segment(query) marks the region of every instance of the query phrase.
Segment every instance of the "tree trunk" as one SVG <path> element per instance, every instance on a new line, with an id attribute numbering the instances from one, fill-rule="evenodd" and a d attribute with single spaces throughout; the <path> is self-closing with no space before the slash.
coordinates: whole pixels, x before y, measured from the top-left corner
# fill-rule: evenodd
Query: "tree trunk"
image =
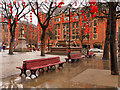
<path id="1" fill-rule="evenodd" d="M 110 44 L 110 20 L 109 22 L 110 18 L 108 15 L 107 22 L 106 35 L 104 47 L 103 58 L 103 60 L 109 60 L 109 56 Z"/>
<path id="2" fill-rule="evenodd" d="M 119 75 L 118 70 L 117 58 L 116 45 L 116 3 L 114 2 L 109 2 L 110 7 L 109 5 L 110 15 L 110 52 L 111 58 L 110 56 L 111 60 L 111 74 L 114 75 Z"/>
<path id="3" fill-rule="evenodd" d="M 11 37 L 10 41 L 9 50 L 9 54 L 12 55 L 13 53 L 13 49 L 14 41 L 14 37 Z"/>
<path id="4" fill-rule="evenodd" d="M 41 39 L 41 56 L 45 56 L 45 29 L 43 29 L 43 31 Z"/>

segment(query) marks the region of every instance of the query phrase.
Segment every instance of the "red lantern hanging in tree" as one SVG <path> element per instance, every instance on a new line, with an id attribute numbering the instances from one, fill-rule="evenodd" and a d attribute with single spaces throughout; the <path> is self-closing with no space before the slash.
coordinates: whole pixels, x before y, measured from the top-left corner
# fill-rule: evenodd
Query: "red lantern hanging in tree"
<path id="1" fill-rule="evenodd" d="M 96 14 L 93 14 L 92 17 L 95 18 L 96 16 Z"/>
<path id="2" fill-rule="evenodd" d="M 15 20 L 17 25 L 17 15 L 15 15 Z"/>
<path id="3" fill-rule="evenodd" d="M 11 3 L 9 3 L 9 9 L 12 15 L 13 12 L 12 11 Z"/>
<path id="4" fill-rule="evenodd" d="M 45 0 L 45 3 L 47 3 L 47 0 Z"/>
<path id="5" fill-rule="evenodd" d="M 14 0 L 15 5 L 16 4 L 16 0 Z"/>
<path id="6" fill-rule="evenodd" d="M 49 28 L 51 32 L 51 25 L 49 23 Z"/>
<path id="7" fill-rule="evenodd" d="M 82 17 L 83 16 L 86 14 L 82 13 Z"/>
<path id="8" fill-rule="evenodd" d="M 3 23 L 3 13 L 1 13 L 1 20 Z"/>
<path id="9" fill-rule="evenodd" d="M 70 16 L 71 23 L 73 23 L 73 20 L 72 13 L 71 11 Z"/>
<path id="10" fill-rule="evenodd" d="M 8 28 L 11 28 L 10 23 L 10 19 L 7 19 L 8 23 Z"/>
<path id="11" fill-rule="evenodd" d="M 85 11 L 81 10 L 82 13 Z"/>
<path id="12" fill-rule="evenodd" d="M 61 5 L 65 4 L 63 3 L 65 2 L 60 2 L 58 8 L 61 8 Z"/>
<path id="13" fill-rule="evenodd" d="M 15 33 L 15 37 L 17 37 L 17 26 L 16 28 L 15 31 L 16 29 Z"/>
<path id="14" fill-rule="evenodd" d="M 23 0 L 23 7 L 25 7 L 25 2 Z"/>
<path id="15" fill-rule="evenodd" d="M 62 22 L 64 22 L 64 17 L 62 13 Z"/>
<path id="16" fill-rule="evenodd" d="M 26 25 L 24 25 L 24 29 L 26 33 Z"/>
<path id="17" fill-rule="evenodd" d="M 107 22 L 105 22 L 105 31 L 107 27 Z"/>
<path id="18" fill-rule="evenodd" d="M 75 6 L 77 6 L 77 2 L 75 2 Z"/>
<path id="19" fill-rule="evenodd" d="M 94 6 L 92 7 L 90 12 L 93 13 L 97 13 L 98 11 L 98 7 L 96 6 Z"/>

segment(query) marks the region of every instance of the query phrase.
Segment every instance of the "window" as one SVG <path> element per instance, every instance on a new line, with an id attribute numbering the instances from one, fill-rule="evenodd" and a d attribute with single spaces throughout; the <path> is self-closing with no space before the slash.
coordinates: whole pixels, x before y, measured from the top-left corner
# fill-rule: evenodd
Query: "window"
<path id="1" fill-rule="evenodd" d="M 64 23 L 63 26 L 63 28 L 69 28 L 69 24 L 68 23 Z"/>
<path id="2" fill-rule="evenodd" d="M 76 23 L 76 27 L 79 27 L 79 25 L 77 21 Z"/>
<path id="3" fill-rule="evenodd" d="M 75 23 L 72 23 L 72 28 L 74 28 Z"/>
<path id="4" fill-rule="evenodd" d="M 97 34 L 94 34 L 93 37 L 95 40 L 97 38 Z"/>
<path id="5" fill-rule="evenodd" d="M 72 36 L 72 39 L 75 39 L 75 36 Z"/>
<path id="6" fill-rule="evenodd" d="M 55 40 L 57 40 L 57 37 L 55 35 Z"/>
<path id="7" fill-rule="evenodd" d="M 94 20 L 94 26 L 98 25 L 97 24 L 97 20 Z"/>
<path id="8" fill-rule="evenodd" d="M 57 35 L 57 31 L 55 29 L 55 35 Z"/>
<path id="9" fill-rule="evenodd" d="M 79 35 L 78 36 L 77 34 L 76 39 L 79 39 Z"/>
<path id="10" fill-rule="evenodd" d="M 72 32 L 72 34 L 75 34 L 75 29 L 73 29 Z"/>
<path id="11" fill-rule="evenodd" d="M 76 30 L 76 34 L 79 34 L 77 28 Z"/>
<path id="12" fill-rule="evenodd" d="M 69 20 L 69 17 L 64 17 L 64 21 L 65 21 Z"/>
<path id="13" fill-rule="evenodd" d="M 56 22 L 60 22 L 60 18 L 56 18 L 55 21 Z"/>
<path id="14" fill-rule="evenodd" d="M 94 27 L 94 31 L 92 32 L 96 33 L 96 27 Z"/>

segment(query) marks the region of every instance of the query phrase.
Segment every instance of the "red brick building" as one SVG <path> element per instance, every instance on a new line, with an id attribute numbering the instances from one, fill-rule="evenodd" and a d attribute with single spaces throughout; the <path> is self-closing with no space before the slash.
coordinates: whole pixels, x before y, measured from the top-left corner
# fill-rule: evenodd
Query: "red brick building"
<path id="1" fill-rule="evenodd" d="M 88 24 L 89 40 L 86 38 L 84 38 L 83 43 L 83 48 L 86 48 L 88 46 L 91 48 L 97 48 L 104 49 L 105 37 L 106 25 L 107 25 L 106 21 L 108 20 L 105 19 L 93 18 L 91 14 L 86 14 L 87 21 L 86 19 L 85 21 L 85 16 L 84 16 L 81 14 L 79 14 L 79 16 L 74 12 L 73 14 L 72 12 L 72 17 L 70 25 L 70 33 L 71 37 L 70 38 L 72 41 L 77 43 L 77 45 L 82 45 L 80 40 L 79 38 L 81 35 L 81 29 L 85 29 L 86 31 L 86 27 Z M 50 40 L 50 45 L 51 43 L 54 47 L 56 41 L 60 40 L 64 40 L 64 39 L 68 40 L 69 38 L 69 17 L 64 14 L 63 15 L 59 15 L 51 19 L 50 24 L 51 26 L 47 28 L 50 29 L 51 27 L 52 33 L 52 38 Z M 45 14 L 41 16 L 43 21 L 44 20 L 45 20 Z M 120 22 L 117 21 L 117 28 L 116 28 L 118 32 L 118 26 L 120 23 Z M 48 43 L 48 38 L 46 38 L 46 46 Z M 116 39 L 117 41 L 117 36 Z"/>
<path id="2" fill-rule="evenodd" d="M 14 46 L 16 46 L 18 43 L 18 39 L 20 35 L 20 28 L 23 27 L 24 27 L 24 34 L 25 32 L 24 36 L 26 37 L 26 44 L 31 45 L 33 45 L 37 47 L 39 39 L 38 40 L 38 36 L 39 32 L 37 30 L 37 26 L 34 25 L 28 22 L 22 21 L 18 23 L 16 29 L 15 36 L 15 40 L 14 44 L 15 42 Z M 3 28 L 1 28 L 2 30 L 2 36 L 1 34 L 2 38 L 2 44 L 6 44 L 4 45 L 9 46 L 11 36 L 10 38 L 10 32 L 7 24 L 4 24 L 0 26 Z M 32 31 L 33 29 L 32 36 L 31 35 L 31 26 L 29 25 L 32 25 Z M 1 29 L 0 31 L 1 33 Z"/>

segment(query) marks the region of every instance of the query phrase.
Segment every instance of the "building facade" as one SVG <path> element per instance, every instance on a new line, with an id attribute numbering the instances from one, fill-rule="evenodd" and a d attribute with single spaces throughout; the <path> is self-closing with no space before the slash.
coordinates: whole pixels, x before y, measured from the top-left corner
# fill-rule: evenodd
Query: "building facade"
<path id="1" fill-rule="evenodd" d="M 33 45 L 37 47 L 38 43 L 38 36 L 39 32 L 37 31 L 37 27 L 34 25 L 30 23 L 23 21 L 22 21 L 18 23 L 16 28 L 15 35 L 14 47 L 16 47 L 18 43 L 18 39 L 20 35 L 20 31 L 21 27 L 24 27 L 24 36 L 26 39 L 26 45 L 28 45 L 32 46 Z M 3 24 L 2 26 L 1 24 L 0 33 L 2 29 L 2 35 L 1 34 L 0 36 L 2 36 L 2 41 L 1 43 L 7 46 L 9 46 L 10 42 L 10 38 L 11 38 L 9 29 L 7 24 Z M 32 32 L 31 29 L 31 24 L 32 26 Z"/>
<path id="2" fill-rule="evenodd" d="M 84 15 L 80 14 L 79 15 L 74 12 L 75 13 L 72 13 L 70 20 L 71 21 L 70 24 L 70 40 L 76 43 L 76 46 L 79 46 L 84 48 L 88 47 L 91 48 L 95 48 L 104 49 L 105 40 L 106 34 L 105 35 L 106 31 L 107 23 L 107 19 L 103 18 L 104 19 L 97 18 L 93 18 L 91 14 L 87 14 L 83 16 Z M 54 47 L 55 45 L 55 43 L 60 40 L 67 40 L 68 42 L 69 38 L 69 16 L 65 15 L 67 14 L 61 14 L 63 15 L 59 15 L 55 17 L 50 20 L 50 27 L 48 27 L 48 32 L 51 27 L 52 37 L 50 37 L 50 45 L 51 43 Z M 118 31 L 120 23 L 117 19 L 116 30 Z M 45 20 L 45 15 L 46 14 L 42 15 L 43 20 Z M 48 44 L 48 37 L 46 40 L 46 47 Z M 116 39 L 117 41 L 117 36 Z M 83 38 L 83 42 L 82 40 Z"/>

